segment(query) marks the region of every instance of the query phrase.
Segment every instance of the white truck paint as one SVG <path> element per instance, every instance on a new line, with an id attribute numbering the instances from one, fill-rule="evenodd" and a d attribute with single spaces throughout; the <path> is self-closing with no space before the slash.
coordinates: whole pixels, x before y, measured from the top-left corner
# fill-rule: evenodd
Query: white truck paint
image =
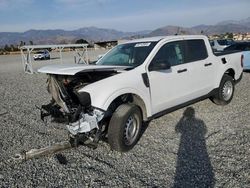
<path id="1" fill-rule="evenodd" d="M 131 108 L 136 111 L 135 119 L 140 119 L 138 107 L 142 114 L 144 120 L 148 120 L 166 110 L 173 109 L 193 101 L 206 97 L 213 97 L 215 102 L 219 104 L 226 104 L 230 102 L 233 95 L 234 83 L 242 77 L 242 53 L 222 54 L 214 55 L 207 37 L 195 35 L 193 36 L 171 36 L 147 38 L 130 41 L 116 47 L 99 60 L 96 65 L 73 65 L 75 66 L 57 65 L 49 66 L 41 68 L 38 72 L 50 74 L 48 75 L 58 77 L 58 83 L 62 82 L 65 88 L 76 79 L 82 80 L 87 74 L 87 78 L 96 79 L 95 81 L 89 81 L 86 85 L 83 80 L 76 86 L 74 92 L 78 93 L 79 106 L 83 106 L 82 99 L 90 100 L 91 108 L 97 110 L 93 115 L 105 118 L 112 122 L 115 113 L 130 111 L 130 107 L 123 103 L 134 104 Z M 122 145 L 116 144 L 120 138 L 115 135 L 109 126 L 110 144 L 112 148 L 122 152 L 132 148 L 138 139 L 138 135 L 131 136 L 131 134 L 137 134 L 136 130 L 141 127 L 133 121 L 128 120 L 125 127 L 118 124 L 116 129 L 124 129 L 127 135 L 126 139 L 133 144 L 126 144 L 125 140 Z M 79 112 L 79 124 L 84 121 L 84 114 L 92 114 L 84 107 L 84 111 Z M 87 130 L 83 127 L 77 132 L 74 121 L 74 126 L 74 135 L 87 133 L 80 130 Z M 144 59 L 138 65 L 135 56 L 138 55 L 137 60 L 141 60 L 140 53 L 144 54 Z M 76 110 L 72 110 L 72 116 L 75 116 Z M 150 51 L 145 55 L 143 49 Z M 119 105 L 124 105 L 124 108 L 120 110 Z M 62 97 L 62 88 L 60 88 L 60 94 Z M 120 118 L 124 117 L 128 118 L 126 114 Z M 114 59 L 118 57 L 117 63 Z M 97 119 L 99 124 L 101 119 Z M 87 127 L 97 127 L 95 125 Z M 104 73 L 109 76 L 103 76 Z M 69 131 L 70 131 L 70 125 L 68 125 Z M 134 50 L 132 54 L 130 50 Z M 77 99 L 72 100 L 77 102 Z M 127 131 L 126 126 L 129 127 Z"/>

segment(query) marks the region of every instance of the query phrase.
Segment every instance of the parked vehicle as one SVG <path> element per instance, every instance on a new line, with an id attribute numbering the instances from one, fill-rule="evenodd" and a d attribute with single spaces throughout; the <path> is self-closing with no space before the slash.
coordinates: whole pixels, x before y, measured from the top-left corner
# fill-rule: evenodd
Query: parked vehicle
<path id="1" fill-rule="evenodd" d="M 213 39 L 215 40 L 210 40 L 210 43 L 212 47 L 215 51 L 223 51 L 224 49 L 225 48 L 235 43 L 234 42 L 232 39 Z"/>
<path id="2" fill-rule="evenodd" d="M 164 114 L 201 100 L 209 98 L 215 103 L 219 105 L 226 105 L 232 100 L 234 92 L 234 86 L 240 79 L 242 75 L 242 53 L 238 52 L 232 53 L 222 53 L 214 55 L 207 37 L 194 35 L 196 36 L 173 36 L 146 38 L 131 41 L 117 46 L 111 50 L 100 59 L 98 61 L 96 65 L 54 65 L 43 67 L 37 71 L 48 74 L 48 90 L 52 96 L 52 102 L 42 106 L 41 119 L 49 115 L 59 122 L 65 121 L 68 130 L 74 143 L 83 142 L 87 142 L 96 145 L 100 139 L 107 137 L 111 148 L 115 150 L 124 152 L 130 150 L 137 143 L 144 122 L 149 121 Z"/>
<path id="3" fill-rule="evenodd" d="M 224 49 L 224 51 L 232 51 L 234 50 L 243 51 L 244 58 L 243 61 L 243 66 L 244 64 L 243 69 L 246 70 L 250 70 L 250 42 L 241 42 L 233 44 L 232 45 L 227 47 L 227 48 Z"/>
<path id="4" fill-rule="evenodd" d="M 34 60 L 41 60 L 50 59 L 50 55 L 48 50 L 40 50 L 42 51 L 35 52 L 33 56 Z"/>

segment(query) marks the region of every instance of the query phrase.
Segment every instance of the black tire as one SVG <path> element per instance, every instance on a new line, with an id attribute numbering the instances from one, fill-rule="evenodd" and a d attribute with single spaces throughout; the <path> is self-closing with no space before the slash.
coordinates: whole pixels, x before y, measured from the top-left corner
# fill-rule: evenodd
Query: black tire
<path id="1" fill-rule="evenodd" d="M 211 99 L 215 104 L 220 105 L 226 105 L 230 103 L 233 97 L 234 93 L 234 82 L 232 77 L 226 74 L 225 74 L 222 79 L 220 83 L 220 85 L 217 92 Z"/>
<path id="2" fill-rule="evenodd" d="M 138 141 L 139 140 L 142 126 L 142 116 L 140 108 L 138 106 L 131 104 L 121 104 L 116 110 L 113 114 L 110 121 L 108 131 L 108 141 L 112 149 L 120 152 L 124 152 L 128 151 L 134 147 Z"/>

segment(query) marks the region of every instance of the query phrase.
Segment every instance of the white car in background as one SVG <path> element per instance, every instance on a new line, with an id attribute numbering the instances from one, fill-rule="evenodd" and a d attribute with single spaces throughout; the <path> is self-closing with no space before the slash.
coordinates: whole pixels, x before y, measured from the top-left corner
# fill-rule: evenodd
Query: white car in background
<path id="1" fill-rule="evenodd" d="M 215 51 L 223 51 L 224 49 L 225 48 L 235 43 L 234 42 L 232 39 L 213 39 L 215 40 L 210 40 L 210 43 L 212 47 Z"/>
<path id="2" fill-rule="evenodd" d="M 42 51 L 35 52 L 35 54 L 33 56 L 34 60 L 43 60 L 50 59 L 50 55 L 48 50 L 40 50 Z"/>

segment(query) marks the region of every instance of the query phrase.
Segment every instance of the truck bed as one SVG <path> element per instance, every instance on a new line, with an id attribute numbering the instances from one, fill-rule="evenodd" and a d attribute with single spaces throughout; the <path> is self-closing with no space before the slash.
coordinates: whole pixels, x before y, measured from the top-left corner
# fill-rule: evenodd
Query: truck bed
<path id="1" fill-rule="evenodd" d="M 213 51 L 214 55 L 217 56 L 221 56 L 235 53 L 242 52 L 239 50 L 234 50 L 230 51 Z"/>

